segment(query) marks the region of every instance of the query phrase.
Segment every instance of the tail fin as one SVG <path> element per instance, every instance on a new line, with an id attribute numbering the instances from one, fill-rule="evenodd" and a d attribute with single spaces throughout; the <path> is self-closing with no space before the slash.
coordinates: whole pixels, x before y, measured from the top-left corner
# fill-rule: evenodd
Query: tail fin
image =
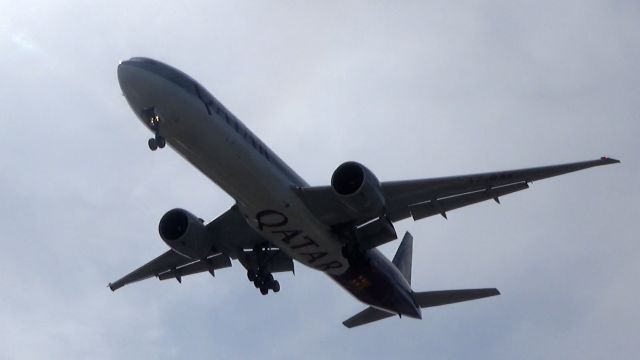
<path id="1" fill-rule="evenodd" d="M 409 232 L 406 232 L 400 245 L 392 261 L 392 262 L 399 270 L 403 275 L 409 284 L 411 284 L 412 263 L 412 259 L 413 237 Z"/>
<path id="2" fill-rule="evenodd" d="M 495 288 L 483 288 L 481 289 L 448 290 L 436 291 L 418 292 L 414 294 L 416 301 L 421 308 L 431 307 L 477 299 L 493 296 L 500 295 L 500 292 Z"/>
<path id="3" fill-rule="evenodd" d="M 501 294 L 496 288 L 482 288 L 480 289 L 446 290 L 440 291 L 413 292 L 416 304 L 421 308 L 424 308 L 478 299 Z M 409 284 L 411 283 L 412 259 L 413 237 L 408 231 L 404 236 L 402 241 L 392 261 L 392 262 L 403 275 Z M 378 309 L 373 307 L 369 307 L 343 322 L 346 327 L 351 328 L 395 316 L 396 314 Z"/>

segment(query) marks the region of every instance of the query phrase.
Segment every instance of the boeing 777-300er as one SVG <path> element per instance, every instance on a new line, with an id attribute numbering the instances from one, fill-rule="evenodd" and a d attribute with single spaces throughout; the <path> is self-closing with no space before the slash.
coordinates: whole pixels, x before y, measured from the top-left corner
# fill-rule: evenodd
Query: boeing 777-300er
<path id="1" fill-rule="evenodd" d="M 411 289 L 412 236 L 406 232 L 393 259 L 389 261 L 376 247 L 398 238 L 393 223 L 411 217 L 416 220 L 435 215 L 446 217 L 449 211 L 486 200 L 499 201 L 499 197 L 528 188 L 530 182 L 596 166 L 620 162 L 606 157 L 595 160 L 532 168 L 467 175 L 403 181 L 379 181 L 367 167 L 352 161 L 341 164 L 333 173 L 329 186 L 310 186 L 289 167 L 199 83 L 179 70 L 158 61 L 147 58 L 136 57 L 119 64 L 117 74 L 123 94 L 135 114 L 155 135 L 147 141 L 151 151 L 170 146 L 232 197 L 236 202 L 230 209 L 209 223 L 183 209 L 171 209 L 159 221 L 159 235 L 170 249 L 136 270 L 109 285 L 111 290 L 154 276 L 161 280 L 181 278 L 188 275 L 230 267 L 232 259 L 238 260 L 247 271 L 248 278 L 263 295 L 281 290 L 272 273 L 294 271 L 294 260 L 326 274 L 357 299 L 370 306 L 342 323 L 350 328 L 397 315 L 420 319 L 423 308 L 499 295 L 498 289 L 492 288 L 415 292 Z"/>

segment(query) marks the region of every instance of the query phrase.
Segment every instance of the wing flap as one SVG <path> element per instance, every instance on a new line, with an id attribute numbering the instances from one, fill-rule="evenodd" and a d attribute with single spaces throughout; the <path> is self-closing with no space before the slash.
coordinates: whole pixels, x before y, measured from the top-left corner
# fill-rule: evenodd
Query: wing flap
<path id="1" fill-rule="evenodd" d="M 223 254 L 219 254 L 208 258 L 185 265 L 181 267 L 164 272 L 158 275 L 159 280 L 163 280 L 176 278 L 180 279 L 181 277 L 203 272 L 208 271 L 213 275 L 215 270 L 231 267 L 231 261 L 229 257 Z"/>
<path id="2" fill-rule="evenodd" d="M 529 188 L 527 182 L 515 183 L 517 184 L 508 185 L 470 193 L 433 200 L 427 202 L 410 205 L 409 210 L 414 220 L 418 220 L 435 215 L 440 214 L 446 217 L 446 212 L 469 205 L 492 199 L 496 200 L 500 197 L 515 192 Z"/>
<path id="3" fill-rule="evenodd" d="M 168 251 L 159 256 L 118 280 L 108 285 L 111 290 L 114 291 L 125 285 L 152 277 L 157 276 L 168 269 L 179 267 L 185 265 L 194 261 L 194 260 L 186 257 L 177 253 L 172 250 L 168 250 Z"/>

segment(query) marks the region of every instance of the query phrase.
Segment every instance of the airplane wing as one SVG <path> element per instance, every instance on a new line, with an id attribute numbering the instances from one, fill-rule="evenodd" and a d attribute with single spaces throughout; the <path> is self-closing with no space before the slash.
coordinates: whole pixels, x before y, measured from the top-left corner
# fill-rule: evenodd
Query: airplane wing
<path id="1" fill-rule="evenodd" d="M 125 285 L 152 277 L 157 277 L 161 280 L 176 278 L 181 283 L 181 277 L 207 271 L 213 275 L 215 270 L 231 266 L 231 258 L 237 258 L 246 266 L 262 266 L 272 272 L 293 271 L 293 260 L 282 251 L 272 245 L 256 231 L 248 225 L 237 208 L 233 207 L 206 225 L 208 233 L 217 239 L 219 244 L 222 244 L 221 251 L 211 253 L 204 259 L 193 259 L 184 256 L 172 250 L 166 252 L 118 280 L 108 285 L 110 289 L 114 291 Z M 252 251 L 265 247 L 259 251 Z"/>
<path id="2" fill-rule="evenodd" d="M 416 220 L 441 213 L 446 218 L 446 212 L 455 209 L 486 200 L 493 199 L 499 203 L 499 197 L 528 188 L 528 183 L 539 180 L 597 166 L 619 163 L 616 159 L 603 157 L 596 160 L 522 169 L 456 176 L 414 180 L 381 182 L 381 186 L 386 203 L 387 216 L 389 220 L 393 222 L 412 217 Z M 361 219 L 358 214 L 344 205 L 330 186 L 298 188 L 298 194 L 314 215 L 322 222 L 331 226 L 353 222 L 360 224 L 372 219 Z"/>
<path id="3" fill-rule="evenodd" d="M 118 280 L 108 285 L 113 292 L 125 285 L 155 276 L 162 280 L 171 278 L 175 278 L 181 281 L 180 277 L 200 272 L 208 271 L 212 272 L 217 269 L 231 266 L 231 262 L 228 256 L 221 254 L 211 256 L 205 260 L 194 260 L 179 254 L 169 249 L 168 251 Z"/>
<path id="4" fill-rule="evenodd" d="M 415 220 L 437 214 L 442 214 L 446 216 L 446 211 L 472 204 L 483 200 L 496 199 L 500 196 L 528 188 L 528 183 L 535 181 L 589 168 L 608 164 L 619 163 L 619 160 L 604 157 L 597 160 L 505 171 L 418 180 L 383 182 L 382 186 L 386 201 L 390 221 L 397 221 L 412 216 Z"/>

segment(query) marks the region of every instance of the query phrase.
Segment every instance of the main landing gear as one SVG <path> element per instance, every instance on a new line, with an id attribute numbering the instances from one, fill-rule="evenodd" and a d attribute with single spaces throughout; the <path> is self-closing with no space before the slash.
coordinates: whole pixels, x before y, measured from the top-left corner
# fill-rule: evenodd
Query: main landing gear
<path id="1" fill-rule="evenodd" d="M 272 274 L 261 271 L 248 270 L 247 275 L 248 279 L 253 282 L 255 287 L 260 289 L 261 295 L 267 295 L 270 289 L 275 293 L 280 292 L 280 285 L 278 281 L 274 279 Z"/>
<path id="2" fill-rule="evenodd" d="M 148 119 L 149 126 L 156 136 L 148 140 L 148 145 L 153 152 L 159 148 L 164 148 L 166 144 L 165 138 L 160 135 L 159 130 L 161 120 L 160 116 L 155 113 L 155 109 L 152 107 L 143 110 L 143 114 L 144 118 Z"/>

